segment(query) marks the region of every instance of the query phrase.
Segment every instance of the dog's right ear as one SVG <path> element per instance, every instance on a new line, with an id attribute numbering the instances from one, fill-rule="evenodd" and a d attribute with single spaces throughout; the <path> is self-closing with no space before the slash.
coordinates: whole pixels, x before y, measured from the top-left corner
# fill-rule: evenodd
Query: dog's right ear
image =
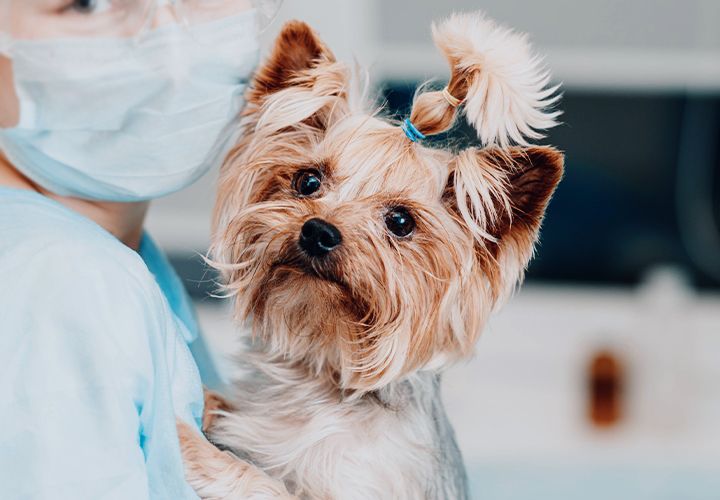
<path id="1" fill-rule="evenodd" d="M 489 280 L 494 293 L 494 298 L 506 296 L 522 278 L 525 269 L 532 256 L 544 215 L 550 199 L 562 177 L 564 169 L 564 154 L 556 149 L 548 146 L 532 146 L 527 148 L 515 147 L 504 149 L 493 147 L 479 149 L 472 147 L 460 152 L 453 161 L 443 199 L 447 207 L 459 223 L 473 238 L 478 262 Z"/>
<path id="2" fill-rule="evenodd" d="M 293 85 L 302 84 L 303 77 L 310 76 L 309 71 L 321 65 L 335 62 L 335 56 L 320 39 L 311 27 L 302 21 L 293 20 L 286 23 L 277 38 L 273 49 L 266 63 L 257 70 L 254 79 L 253 87 L 249 95 L 249 101 L 255 104 L 259 104 L 268 95 Z"/>

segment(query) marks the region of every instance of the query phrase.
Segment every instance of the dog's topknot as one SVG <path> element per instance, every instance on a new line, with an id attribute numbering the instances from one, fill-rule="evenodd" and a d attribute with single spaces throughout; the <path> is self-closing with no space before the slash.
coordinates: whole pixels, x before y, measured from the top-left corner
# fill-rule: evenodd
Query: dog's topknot
<path id="1" fill-rule="evenodd" d="M 549 109 L 559 100 L 558 86 L 549 86 L 550 75 L 543 65 L 541 58 L 533 54 L 526 36 L 499 25 L 479 12 L 452 15 L 432 28 L 434 41 L 450 62 L 451 76 L 447 87 L 450 94 L 463 102 L 462 110 L 469 124 L 475 128 L 483 145 L 496 144 L 505 147 L 511 144 L 526 145 L 528 139 L 537 139 L 543 137 L 540 131 L 556 126 L 560 112 Z M 420 92 L 415 98 L 411 114 L 411 121 L 423 134 L 432 135 L 448 130 L 454 122 L 456 109 L 440 91 Z"/>

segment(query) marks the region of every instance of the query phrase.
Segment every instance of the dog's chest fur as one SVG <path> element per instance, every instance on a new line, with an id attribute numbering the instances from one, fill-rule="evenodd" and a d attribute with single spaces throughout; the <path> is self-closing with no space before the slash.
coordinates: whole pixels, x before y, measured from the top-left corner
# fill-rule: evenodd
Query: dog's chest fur
<path id="1" fill-rule="evenodd" d="M 411 378 L 360 398 L 342 397 L 330 380 L 309 374 L 300 367 L 289 366 L 281 362 L 262 361 L 262 356 L 252 356 L 252 376 L 238 384 L 234 402 L 238 410 L 219 419 L 210 431 L 211 439 L 262 468 L 272 476 L 281 479 L 302 498 L 343 500 L 358 499 L 463 499 L 467 498 L 464 466 L 440 399 L 438 375 L 430 372 L 416 374 Z"/>

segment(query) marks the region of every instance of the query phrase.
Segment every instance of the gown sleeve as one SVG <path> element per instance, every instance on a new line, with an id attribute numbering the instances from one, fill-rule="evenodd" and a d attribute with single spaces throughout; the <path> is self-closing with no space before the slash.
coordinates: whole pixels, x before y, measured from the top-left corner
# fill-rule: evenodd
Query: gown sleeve
<path id="1" fill-rule="evenodd" d="M 46 247 L 28 259 L 12 288 L 12 296 L 6 298 L 0 333 L 0 498 L 47 499 L 96 499 L 197 498 L 185 482 L 175 431 L 175 412 L 190 421 L 193 415 L 174 410 L 172 382 L 177 363 L 168 362 L 168 350 L 185 349 L 160 294 L 154 290 L 151 277 L 127 271 L 133 264 L 76 248 L 71 243 Z M 190 378 L 194 374 L 179 374 Z"/>

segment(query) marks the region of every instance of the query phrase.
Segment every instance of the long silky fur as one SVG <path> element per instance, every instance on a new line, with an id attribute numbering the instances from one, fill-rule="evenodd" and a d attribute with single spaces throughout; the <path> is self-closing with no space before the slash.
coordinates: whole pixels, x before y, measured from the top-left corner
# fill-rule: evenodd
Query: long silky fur
<path id="1" fill-rule="evenodd" d="M 469 85 L 463 111 L 469 124 L 474 127 L 483 144 L 497 144 L 505 148 L 511 144 L 526 145 L 528 139 L 543 138 L 542 131 L 555 126 L 560 112 L 551 109 L 560 97 L 557 86 L 550 86 L 550 73 L 544 68 L 542 59 L 534 54 L 526 36 L 499 25 L 478 12 L 469 14 L 455 14 L 433 27 L 433 39 L 451 63 L 454 71 L 467 75 Z"/>
<path id="2" fill-rule="evenodd" d="M 242 410 L 222 413 L 210 434 L 211 439 L 227 444 L 240 457 L 256 465 L 282 481 L 301 498 L 364 500 L 368 498 L 410 500 L 421 498 L 466 499 L 466 480 L 460 454 L 455 443 L 453 432 L 440 401 L 438 374 L 424 371 L 387 386 L 368 397 L 360 399 L 344 398 L 330 377 L 317 377 L 301 364 L 273 356 L 255 348 L 243 354 L 239 366 L 254 374 L 238 386 L 232 400 Z"/>
<path id="3" fill-rule="evenodd" d="M 302 499 L 465 499 L 467 494 L 463 464 L 439 397 L 440 373 L 453 363 L 470 355 L 489 314 L 503 302 L 521 279 L 532 253 L 546 205 L 562 173 L 562 155 L 552 148 L 472 147 L 458 153 L 409 141 L 399 126 L 367 102 L 366 91 L 305 24 L 296 22 L 286 25 L 269 60 L 257 75 L 243 120 L 244 135 L 221 169 L 210 262 L 222 272 L 225 294 L 234 298 L 236 320 L 250 331 L 241 363 L 247 375 L 238 382 L 232 398 L 236 410 L 220 412 L 209 430 L 211 439 L 267 473 Z M 528 58 L 522 40 L 475 14 L 453 17 L 435 29 L 435 41 L 450 57 L 453 71 L 449 88 L 465 99 L 466 113 L 485 142 L 502 144 L 555 122 L 538 110 L 550 103 L 546 76 L 537 76 L 535 61 Z M 313 216 L 332 222 L 342 234 L 342 244 L 323 260 L 308 258 L 296 243 L 302 224 Z M 449 129 L 457 113 L 437 91 L 417 94 L 410 116 L 427 136 Z M 388 208 L 406 206 L 418 224 L 410 238 L 391 236 L 383 220 Z M 319 195 L 303 199 L 292 191 L 292 177 L 302 168 L 315 168 L 323 174 Z M 194 463 L 195 479 L 209 489 L 202 464 Z M 235 484 L 225 476 L 217 484 Z"/>

